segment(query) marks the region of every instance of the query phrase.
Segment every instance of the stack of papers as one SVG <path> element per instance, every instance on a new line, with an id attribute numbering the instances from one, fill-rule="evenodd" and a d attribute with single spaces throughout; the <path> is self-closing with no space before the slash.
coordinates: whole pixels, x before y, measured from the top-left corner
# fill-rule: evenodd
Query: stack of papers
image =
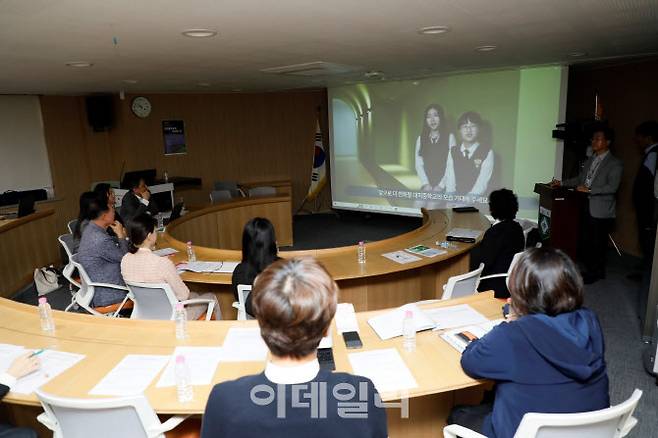
<path id="1" fill-rule="evenodd" d="M 373 317 L 368 320 L 369 324 L 383 341 L 389 339 L 402 335 L 402 326 L 406 311 L 412 311 L 414 324 L 417 332 L 434 328 L 436 324 L 429 317 L 414 304 L 407 304 L 389 312 Z"/>
<path id="2" fill-rule="evenodd" d="M 228 330 L 223 346 L 222 360 L 229 362 L 252 361 L 265 361 L 268 353 L 268 349 L 262 338 L 258 327 L 252 328 L 241 328 L 233 327 Z"/>
<path id="3" fill-rule="evenodd" d="M 153 254 L 155 254 L 161 257 L 170 256 L 168 255 L 174 254 L 178 252 L 177 250 L 169 247 L 165 248 L 164 248 L 153 251 Z"/>
<path id="4" fill-rule="evenodd" d="M 177 356 L 181 355 L 185 357 L 185 361 L 190 372 L 191 380 L 191 385 L 210 385 L 212 381 L 221 358 L 222 351 L 222 347 L 177 347 L 170 359 L 156 386 L 157 387 L 164 387 L 175 386 L 175 361 Z"/>
<path id="5" fill-rule="evenodd" d="M 359 329 L 354 307 L 352 303 L 339 303 L 337 307 L 334 319 L 335 319 L 336 326 L 338 333 L 353 332 L 358 332 Z"/>
<path id="6" fill-rule="evenodd" d="M 404 362 L 396 349 L 390 348 L 348 354 L 348 358 L 350 362 L 354 374 L 364 376 L 372 380 L 378 392 L 383 393 L 405 390 L 417 387 L 417 383 L 411 372 Z"/>
<path id="7" fill-rule="evenodd" d="M 12 389 L 12 392 L 19 394 L 30 394 L 83 359 L 85 355 L 52 350 L 46 350 L 38 355 L 41 362 L 41 367 L 36 371 L 19 379 Z M 8 344 L 0 344 L 0 373 L 5 372 L 16 358 L 28 352 L 33 351 L 20 346 Z"/>
<path id="8" fill-rule="evenodd" d="M 489 321 L 476 325 L 467 326 L 445 332 L 440 336 L 458 351 L 462 353 L 469 343 L 473 340 L 479 339 L 481 338 L 497 325 L 504 321 L 504 319 L 498 319 L 500 320 Z"/>
<path id="9" fill-rule="evenodd" d="M 381 254 L 385 257 L 397 263 L 401 264 L 405 264 L 421 260 L 421 258 L 410 254 L 404 251 L 397 251 Z"/>
<path id="10" fill-rule="evenodd" d="M 485 323 L 489 320 L 466 303 L 461 305 L 457 305 L 426 310 L 423 312 L 435 322 L 435 330 L 442 330 L 469 325 L 475 325 Z"/>
<path id="11" fill-rule="evenodd" d="M 230 262 L 226 261 L 224 262 L 196 261 L 194 262 L 188 262 L 177 265 L 177 269 L 190 271 L 198 273 L 232 273 L 240 262 Z"/>
<path id="12" fill-rule="evenodd" d="M 417 245 L 404 250 L 410 253 L 419 255 L 430 258 L 446 253 L 448 251 L 433 248 L 423 245 Z"/>
<path id="13" fill-rule="evenodd" d="M 145 391 L 157 375 L 168 362 L 171 357 L 168 355 L 126 355 L 88 394 L 93 395 L 116 396 L 124 396 L 140 394 Z"/>

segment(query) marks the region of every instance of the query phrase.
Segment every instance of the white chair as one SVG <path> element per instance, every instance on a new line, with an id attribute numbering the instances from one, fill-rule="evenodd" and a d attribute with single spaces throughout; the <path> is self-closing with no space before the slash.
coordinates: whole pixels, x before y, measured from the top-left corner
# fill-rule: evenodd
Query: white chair
<path id="1" fill-rule="evenodd" d="M 480 263 L 478 269 L 461 275 L 454 276 L 449 278 L 447 283 L 443 287 L 444 291 L 441 300 L 447 300 L 453 298 L 457 298 L 478 293 L 477 288 L 479 284 L 480 276 L 484 267 L 484 263 Z"/>
<path id="2" fill-rule="evenodd" d="M 60 244 L 64 249 L 67 255 L 69 261 L 67 265 L 64 267 L 62 272 L 64 277 L 68 280 L 71 286 L 71 291 L 73 287 L 80 289 L 81 285 L 78 281 L 73 275 L 75 271 L 76 267 L 72 261 L 74 254 L 72 249 L 73 247 L 73 234 L 65 234 L 58 237 L 58 240 Z"/>
<path id="3" fill-rule="evenodd" d="M 229 190 L 213 190 L 210 194 L 210 200 L 212 204 L 222 201 L 227 201 L 233 199 Z"/>
<path id="4" fill-rule="evenodd" d="M 67 227 L 69 231 L 69 233 L 73 234 L 75 227 L 78 221 L 78 219 L 75 219 L 71 220 L 67 223 Z"/>
<path id="5" fill-rule="evenodd" d="M 505 283 L 509 289 L 509 276 L 512 270 L 517 263 L 523 253 L 524 252 L 519 252 L 514 255 L 507 272 L 505 273 L 493 274 L 482 277 L 480 277 L 480 281 L 494 278 L 498 278 L 505 277 Z"/>
<path id="6" fill-rule="evenodd" d="M 601 410 L 579 413 L 561 414 L 529 413 L 525 414 L 514 436 L 516 438 L 620 438 L 626 436 L 638 421 L 631 416 L 642 394 L 641 390 L 635 389 L 630 398 L 620 404 Z M 449 425 L 444 428 L 444 438 L 486 438 L 486 437 L 467 428 L 456 425 Z"/>
<path id="7" fill-rule="evenodd" d="M 257 197 L 272 196 L 276 195 L 276 189 L 275 187 L 267 186 L 260 186 L 262 187 L 258 187 L 250 188 L 248 191 L 248 196 L 251 197 Z"/>
<path id="8" fill-rule="evenodd" d="M 65 311 L 69 311 L 73 307 L 77 305 L 81 307 L 88 312 L 94 315 L 101 316 L 109 316 L 116 317 L 123 308 L 130 297 L 128 287 L 106 283 L 92 282 L 82 265 L 76 259 L 77 255 L 70 256 L 70 262 L 80 275 L 79 289 L 74 293 L 71 304 L 66 307 Z M 118 305 L 113 305 L 102 308 L 94 308 L 90 306 L 94 296 L 96 287 L 102 287 L 109 288 L 126 292 L 126 296 L 122 302 Z"/>
<path id="9" fill-rule="evenodd" d="M 249 285 L 240 284 L 237 286 L 238 302 L 233 302 L 232 307 L 237 308 L 237 320 L 250 320 L 255 319 L 246 312 L 245 304 L 248 296 L 251 292 L 253 286 Z"/>
<path id="10" fill-rule="evenodd" d="M 165 283 L 161 284 L 132 282 L 126 281 L 126 284 L 131 293 L 131 298 L 134 302 L 131 319 L 175 320 L 175 310 L 176 304 L 180 302 L 184 305 L 197 304 L 206 304 L 207 308 L 205 320 L 210 320 L 216 303 L 210 299 L 190 299 L 182 301 L 178 300 L 170 286 Z"/>
<path id="11" fill-rule="evenodd" d="M 188 416 L 173 416 L 162 424 L 153 409 L 143 395 L 117 398 L 65 398 L 56 396 L 37 390 L 36 394 L 40 401 L 44 410 L 36 419 L 53 432 L 53 438 L 87 438 L 91 436 L 95 438 L 165 438 L 164 433 L 173 429 L 185 420 Z"/>

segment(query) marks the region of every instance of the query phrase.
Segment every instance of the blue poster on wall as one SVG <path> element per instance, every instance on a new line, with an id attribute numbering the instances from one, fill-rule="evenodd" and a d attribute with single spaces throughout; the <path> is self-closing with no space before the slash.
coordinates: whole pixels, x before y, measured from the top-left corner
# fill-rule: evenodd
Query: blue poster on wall
<path id="1" fill-rule="evenodd" d="M 162 125 L 164 145 L 164 151 L 165 155 L 174 155 L 185 154 L 187 153 L 187 149 L 184 132 L 184 122 L 181 120 L 163 120 Z"/>

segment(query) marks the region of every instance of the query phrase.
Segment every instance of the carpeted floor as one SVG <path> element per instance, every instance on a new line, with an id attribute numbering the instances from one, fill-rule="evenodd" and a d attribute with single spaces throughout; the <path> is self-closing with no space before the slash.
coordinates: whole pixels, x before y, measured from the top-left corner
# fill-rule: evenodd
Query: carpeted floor
<path id="1" fill-rule="evenodd" d="M 607 278 L 586 287 L 586 305 L 598 314 L 604 333 L 606 345 L 606 357 L 610 382 L 610 394 L 613 405 L 629 397 L 635 387 L 644 391 L 635 415 L 639 422 L 629 437 L 641 438 L 658 436 L 658 393 L 654 378 L 646 373 L 642 364 L 642 352 L 649 347 L 641 341 L 641 326 L 638 309 L 640 301 L 640 283 L 630 280 L 626 277 L 638 263 L 637 259 L 628 256 L 620 257 L 610 252 Z M 352 245 L 360 240 L 380 240 L 412 230 L 420 225 L 420 219 L 394 216 L 341 212 L 340 216 L 325 214 L 318 215 L 296 216 L 294 222 L 295 249 L 324 248 Z M 67 286 L 47 295 L 54 309 L 64 309 L 71 301 Z M 37 296 L 33 287 L 29 287 L 15 298 L 28 304 L 36 304 Z"/>

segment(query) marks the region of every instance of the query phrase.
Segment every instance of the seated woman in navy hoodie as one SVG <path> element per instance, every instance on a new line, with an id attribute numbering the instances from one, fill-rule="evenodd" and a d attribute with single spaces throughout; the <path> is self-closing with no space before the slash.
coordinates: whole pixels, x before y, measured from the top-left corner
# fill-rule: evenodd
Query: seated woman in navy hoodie
<path id="1" fill-rule="evenodd" d="M 596 315 L 590 310 L 583 307 L 583 282 L 573 262 L 561 251 L 548 248 L 535 248 L 525 252 L 511 273 L 509 286 L 511 314 L 509 322 L 500 324 L 479 340 L 473 341 L 464 351 L 461 361 L 464 370 L 470 377 L 495 380 L 496 384 L 493 410 L 484 420 L 482 431 L 487 437 L 503 438 L 512 437 L 526 412 L 553 413 L 574 413 L 609 408 L 608 380 L 604 355 L 603 335 Z"/>
<path id="2" fill-rule="evenodd" d="M 385 438 L 387 434 L 387 421 L 385 412 L 372 382 L 364 377 L 321 369 L 317 357 L 317 349 L 322 337 L 326 335 L 336 310 L 338 287 L 321 264 L 310 257 L 276 261 L 257 276 L 252 292 L 254 308 L 263 338 L 270 351 L 270 357 L 263 373 L 217 384 L 212 390 L 203 417 L 202 438 L 238 437 L 242 438 L 345 437 Z"/>

